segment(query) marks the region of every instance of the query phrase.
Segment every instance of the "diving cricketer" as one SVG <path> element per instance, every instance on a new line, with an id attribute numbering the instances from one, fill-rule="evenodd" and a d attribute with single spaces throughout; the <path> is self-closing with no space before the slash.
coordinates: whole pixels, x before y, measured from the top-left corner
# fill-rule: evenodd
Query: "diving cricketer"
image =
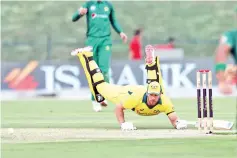
<path id="1" fill-rule="evenodd" d="M 86 75 L 90 89 L 92 93 L 99 102 L 103 97 L 116 105 L 115 114 L 117 118 L 119 124 L 122 130 L 134 130 L 137 128 L 130 122 L 126 122 L 124 116 L 124 110 L 128 109 L 133 111 L 139 115 L 144 116 L 150 116 L 157 115 L 161 113 L 165 113 L 168 117 L 172 125 L 177 129 L 183 129 L 187 128 L 187 121 L 183 120 L 180 120 L 174 110 L 173 104 L 170 100 L 164 93 L 164 88 L 159 82 L 161 78 L 161 75 L 159 67 L 159 61 L 157 56 L 155 60 L 153 60 L 149 53 L 146 62 L 146 66 L 148 77 L 148 85 L 146 86 L 139 85 L 135 86 L 130 85 L 124 86 L 116 85 L 105 82 L 102 74 L 98 66 L 93 58 L 92 48 L 87 47 L 85 48 L 80 48 L 73 51 L 70 55 L 78 56 Z"/>
<path id="2" fill-rule="evenodd" d="M 224 94 L 231 94 L 232 92 L 232 85 L 235 84 L 237 85 L 237 29 L 232 29 L 234 30 L 227 31 L 222 34 L 219 44 L 216 50 L 216 64 L 215 68 L 216 72 L 216 78 L 217 76 L 219 90 Z M 229 56 L 232 56 L 234 60 L 235 64 L 236 65 L 227 65 L 226 62 Z M 236 11 L 237 13 L 237 9 L 236 7 Z"/>
<path id="3" fill-rule="evenodd" d="M 124 34 L 116 18 L 115 14 L 115 10 L 113 6 L 110 2 L 102 0 L 98 0 L 96 1 L 89 1 L 84 4 L 79 10 L 75 12 L 72 18 L 72 21 L 75 22 L 85 15 L 86 15 L 87 25 L 87 32 L 86 34 L 87 38 L 85 44 L 86 46 L 90 46 L 93 47 L 93 58 L 101 70 L 103 75 L 104 75 L 104 80 L 109 83 L 109 70 L 111 58 L 111 49 L 112 45 L 110 25 L 111 24 L 115 31 L 120 35 L 121 39 L 125 42 L 127 41 L 127 37 L 125 33 Z M 106 100 L 100 103 L 96 102 L 94 97 L 92 94 L 92 102 L 94 110 L 97 112 L 102 110 L 101 105 L 103 106 L 107 106 Z"/>

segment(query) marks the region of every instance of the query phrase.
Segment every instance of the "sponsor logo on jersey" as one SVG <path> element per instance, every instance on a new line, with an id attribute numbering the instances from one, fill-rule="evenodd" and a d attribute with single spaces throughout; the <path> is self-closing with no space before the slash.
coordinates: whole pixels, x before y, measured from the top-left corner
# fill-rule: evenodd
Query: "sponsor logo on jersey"
<path id="1" fill-rule="evenodd" d="M 97 18 L 108 18 L 108 15 L 104 14 L 99 14 L 93 13 L 91 14 L 92 18 L 92 19 Z"/>
<path id="2" fill-rule="evenodd" d="M 97 8 L 95 6 L 91 6 L 90 9 L 92 11 L 93 11 Z"/>
<path id="3" fill-rule="evenodd" d="M 155 115 L 156 114 L 160 113 L 160 111 L 158 110 L 154 110 Z"/>
<path id="4" fill-rule="evenodd" d="M 157 115 L 159 113 L 144 113 L 138 110 L 136 111 L 138 115 L 143 116 L 148 116 Z"/>
<path id="5" fill-rule="evenodd" d="M 110 10 L 109 9 L 106 5 L 106 7 L 104 7 L 104 11 L 106 12 Z"/>
<path id="6" fill-rule="evenodd" d="M 91 14 L 93 20 L 97 15 L 94 13 Z"/>

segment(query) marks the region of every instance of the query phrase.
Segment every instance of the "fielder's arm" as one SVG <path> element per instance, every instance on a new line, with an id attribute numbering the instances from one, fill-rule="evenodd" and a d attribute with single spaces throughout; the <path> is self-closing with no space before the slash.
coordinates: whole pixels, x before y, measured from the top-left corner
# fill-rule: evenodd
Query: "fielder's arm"
<path id="1" fill-rule="evenodd" d="M 112 5 L 112 4 L 109 3 L 110 11 L 110 15 L 109 16 L 110 22 L 113 28 L 118 34 L 122 33 L 122 30 L 119 24 L 115 15 L 115 11 Z"/>
<path id="2" fill-rule="evenodd" d="M 230 53 L 233 46 L 235 42 L 234 40 L 231 32 L 225 32 L 220 39 L 219 45 L 218 46 L 216 50 L 216 59 L 215 57 L 216 63 L 216 68 L 215 66 L 216 72 L 216 76 L 218 80 L 218 82 L 225 82 L 225 78 L 224 74 L 226 67 L 225 61 L 226 63 L 228 56 L 232 53 Z"/>
<path id="3" fill-rule="evenodd" d="M 231 50 L 234 44 L 233 36 L 231 36 L 231 32 L 227 32 L 221 37 L 220 42 L 216 50 L 216 59 L 215 57 L 216 63 L 215 67 L 216 73 L 216 77 L 218 81 L 218 86 L 220 91 L 225 94 L 229 94 L 232 93 L 232 88 L 230 84 L 229 84 L 225 73 L 226 71 L 227 66 L 226 63 L 225 63 L 228 57 L 231 53 Z"/>
<path id="4" fill-rule="evenodd" d="M 89 2 L 86 3 L 75 12 L 72 17 L 72 21 L 75 22 L 77 21 L 87 13 L 88 3 Z"/>
<path id="5" fill-rule="evenodd" d="M 218 82 L 225 82 L 225 78 L 224 73 L 225 73 L 226 65 L 225 63 L 229 55 L 229 53 L 231 49 L 231 47 L 229 45 L 221 43 L 218 47 L 216 51 L 216 75 Z"/>

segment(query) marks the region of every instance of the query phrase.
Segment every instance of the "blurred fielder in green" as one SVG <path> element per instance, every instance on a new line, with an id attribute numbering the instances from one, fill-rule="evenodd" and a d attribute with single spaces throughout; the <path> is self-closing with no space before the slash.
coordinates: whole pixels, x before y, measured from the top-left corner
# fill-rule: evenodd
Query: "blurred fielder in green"
<path id="1" fill-rule="evenodd" d="M 227 31 L 223 33 L 220 39 L 220 42 L 217 48 L 216 57 L 216 65 L 215 67 L 216 71 L 216 75 L 218 82 L 219 89 L 222 93 L 227 94 L 231 94 L 232 92 L 232 90 L 233 84 L 237 84 L 237 29 L 232 29 L 234 30 Z M 226 62 L 228 58 L 231 55 L 233 57 L 235 64 L 236 65 L 227 65 Z M 237 14 L 237 6 L 235 10 Z"/>
<path id="2" fill-rule="evenodd" d="M 93 57 L 96 63 L 97 63 L 103 74 L 106 82 L 109 82 L 109 72 L 111 56 L 111 48 L 112 44 L 111 35 L 110 23 L 114 29 L 120 36 L 125 43 L 127 41 L 127 37 L 125 33 L 124 33 L 119 25 L 115 16 L 115 11 L 111 3 L 102 0 L 99 0 L 95 1 L 89 1 L 87 2 L 75 12 L 72 18 L 72 21 L 75 22 L 81 18 L 82 16 L 86 15 L 87 25 L 87 34 L 86 32 L 87 39 L 85 45 L 93 47 Z M 107 106 L 107 102 L 105 101 L 100 103 L 96 102 L 92 94 L 92 99 L 93 109 L 97 112 L 102 110 L 101 104 L 103 106 Z"/>

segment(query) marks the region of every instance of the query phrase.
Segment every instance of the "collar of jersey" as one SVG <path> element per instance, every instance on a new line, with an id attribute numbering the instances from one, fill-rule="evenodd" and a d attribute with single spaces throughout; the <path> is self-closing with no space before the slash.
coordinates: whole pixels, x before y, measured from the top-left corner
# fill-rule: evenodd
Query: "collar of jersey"
<path id="1" fill-rule="evenodd" d="M 147 105 L 147 94 L 145 93 L 143 97 L 142 102 L 146 104 L 149 109 L 151 109 L 155 107 L 156 105 L 161 104 L 162 104 L 161 96 L 160 98 L 157 102 L 155 106 L 151 107 Z"/>

